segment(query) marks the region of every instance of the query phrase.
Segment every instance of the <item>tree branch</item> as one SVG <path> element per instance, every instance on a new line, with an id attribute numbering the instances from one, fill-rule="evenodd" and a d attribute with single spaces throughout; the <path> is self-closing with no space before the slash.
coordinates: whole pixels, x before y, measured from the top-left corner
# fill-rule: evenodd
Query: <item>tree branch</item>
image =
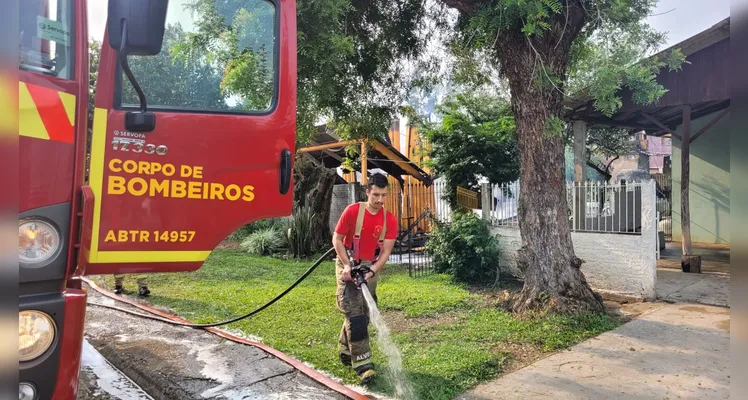
<path id="1" fill-rule="evenodd" d="M 611 176 L 608 172 L 603 170 L 600 168 L 595 164 L 588 160 L 586 163 L 587 165 L 588 166 L 596 170 L 597 172 L 606 177 L 606 181 L 610 179 L 612 177 Z"/>
<path id="2" fill-rule="evenodd" d="M 457 10 L 461 13 L 468 14 L 473 14 L 479 10 L 483 5 L 490 4 L 490 1 L 484 0 L 443 0 L 444 4 L 449 7 Z"/>

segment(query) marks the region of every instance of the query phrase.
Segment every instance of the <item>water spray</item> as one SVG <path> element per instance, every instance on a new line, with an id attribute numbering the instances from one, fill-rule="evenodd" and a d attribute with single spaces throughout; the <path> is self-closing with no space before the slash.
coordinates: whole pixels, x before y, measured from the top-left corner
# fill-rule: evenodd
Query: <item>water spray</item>
<path id="1" fill-rule="evenodd" d="M 366 279 L 366 274 L 375 272 L 367 265 L 356 264 L 354 257 L 350 250 L 346 246 L 346 251 L 349 258 L 349 263 L 351 270 L 351 276 L 356 286 L 362 293 L 368 307 L 370 320 L 378 331 L 377 340 L 387 360 L 389 367 L 386 372 L 388 380 L 392 383 L 396 395 L 398 399 L 407 400 L 413 400 L 417 399 L 414 388 L 404 372 L 402 361 L 402 355 L 392 339 L 390 331 L 386 324 L 370 291 Z"/>

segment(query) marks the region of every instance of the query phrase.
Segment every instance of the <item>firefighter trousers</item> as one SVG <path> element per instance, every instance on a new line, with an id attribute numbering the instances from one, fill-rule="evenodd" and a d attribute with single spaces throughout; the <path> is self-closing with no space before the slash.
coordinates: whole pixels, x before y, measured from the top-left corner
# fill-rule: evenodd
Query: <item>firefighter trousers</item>
<path id="1" fill-rule="evenodd" d="M 145 275 L 138 275 L 136 276 L 138 287 L 140 288 L 148 285 L 147 280 L 147 276 Z M 116 286 L 123 286 L 124 279 L 126 275 L 124 274 L 115 274 L 114 277 Z"/>
<path id="2" fill-rule="evenodd" d="M 352 282 L 344 282 L 341 277 L 345 265 L 338 259 L 336 259 L 336 278 L 337 284 L 336 297 L 338 310 L 345 315 L 339 338 L 340 354 L 351 360 L 351 367 L 358 369 L 371 363 L 371 354 L 368 331 L 369 319 L 369 311 L 362 291 Z M 375 275 L 367 284 L 374 300 L 377 301 L 376 290 L 378 275 Z M 370 266 L 371 262 L 362 261 L 362 265 Z"/>

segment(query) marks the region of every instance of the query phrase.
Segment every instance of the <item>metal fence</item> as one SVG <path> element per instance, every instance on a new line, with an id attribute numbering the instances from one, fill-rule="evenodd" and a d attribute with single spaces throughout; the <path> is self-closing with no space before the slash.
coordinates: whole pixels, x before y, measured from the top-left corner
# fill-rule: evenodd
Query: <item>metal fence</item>
<path id="1" fill-rule="evenodd" d="M 501 226 L 518 226 L 519 185 L 519 181 L 507 184 L 496 184 L 490 185 L 491 197 L 490 209 L 491 221 L 494 225 Z"/>
<path id="2" fill-rule="evenodd" d="M 425 252 L 425 246 L 432 233 L 437 220 L 446 223 L 450 223 L 452 210 L 448 202 L 444 198 L 449 188 L 443 180 L 437 180 L 428 186 L 418 181 L 405 177 L 403 184 L 391 177 L 389 193 L 384 208 L 395 214 L 398 222 L 398 237 L 392 253 L 389 259 L 389 263 L 407 266 L 410 277 L 417 277 L 427 275 L 433 272 L 434 267 L 431 257 Z M 342 193 L 337 197 L 343 204 L 343 208 L 351 202 Z"/>
<path id="3" fill-rule="evenodd" d="M 407 227 L 399 233 L 396 243 L 389 261 L 395 263 L 407 266 L 410 277 L 418 277 L 430 274 L 434 271 L 434 265 L 431 256 L 426 252 L 425 248 L 430 236 L 432 235 L 432 229 L 426 232 L 418 228 L 420 224 L 426 224 L 433 229 L 434 217 L 430 210 L 426 210 Z"/>
<path id="4" fill-rule="evenodd" d="M 634 182 L 619 184 L 610 184 L 603 182 L 588 181 L 581 183 L 567 183 L 567 197 L 569 226 L 572 231 L 617 233 L 626 234 L 640 234 L 641 230 L 642 208 L 642 185 L 651 184 L 646 182 Z M 508 184 L 491 185 L 491 194 L 490 215 L 492 224 L 498 226 L 518 226 L 518 202 L 521 195 L 519 181 Z"/>
<path id="5" fill-rule="evenodd" d="M 638 182 L 611 185 L 603 182 L 586 182 L 567 185 L 567 201 L 570 196 L 570 226 L 573 231 L 628 233 L 640 234 L 642 225 L 642 183 Z"/>

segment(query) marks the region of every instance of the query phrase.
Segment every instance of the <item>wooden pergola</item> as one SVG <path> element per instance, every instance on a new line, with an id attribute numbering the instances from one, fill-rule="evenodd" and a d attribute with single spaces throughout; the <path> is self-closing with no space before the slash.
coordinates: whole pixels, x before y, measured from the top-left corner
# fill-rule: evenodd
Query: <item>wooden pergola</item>
<path id="1" fill-rule="evenodd" d="M 705 134 L 730 111 L 730 92 L 729 85 L 730 17 L 704 31 L 655 55 L 660 57 L 675 48 L 680 48 L 688 63 L 679 71 L 662 70 L 659 74 L 656 81 L 669 91 L 654 105 L 642 106 L 633 102 L 631 90 L 626 87 L 619 92 L 624 103 L 619 111 L 609 118 L 594 109 L 594 98 L 583 94 L 568 102 L 566 118 L 574 124 L 575 169 L 578 180 L 583 180 L 584 140 L 588 126 L 611 126 L 630 129 L 632 133 L 644 130 L 651 136 L 669 136 L 677 138 L 682 144 L 681 155 L 682 170 L 681 185 L 681 224 L 683 236 L 683 254 L 682 263 L 684 271 L 700 272 L 700 257 L 691 255 L 691 246 L 689 198 L 690 166 L 690 145 Z M 715 113 L 715 117 L 696 133 L 691 132 L 691 121 Z M 676 132 L 677 126 L 681 126 L 682 135 Z"/>
<path id="2" fill-rule="evenodd" d="M 427 186 L 431 186 L 432 180 L 431 176 L 400 152 L 384 139 L 370 140 L 353 140 L 343 141 L 328 130 L 326 126 L 321 126 L 311 145 L 298 149 L 298 153 L 306 155 L 316 163 L 323 165 L 328 168 L 338 168 L 346 157 L 346 146 L 360 146 L 361 184 L 366 185 L 369 168 L 381 169 L 394 178 L 402 185 L 404 184 L 403 176 L 411 176 Z"/>

